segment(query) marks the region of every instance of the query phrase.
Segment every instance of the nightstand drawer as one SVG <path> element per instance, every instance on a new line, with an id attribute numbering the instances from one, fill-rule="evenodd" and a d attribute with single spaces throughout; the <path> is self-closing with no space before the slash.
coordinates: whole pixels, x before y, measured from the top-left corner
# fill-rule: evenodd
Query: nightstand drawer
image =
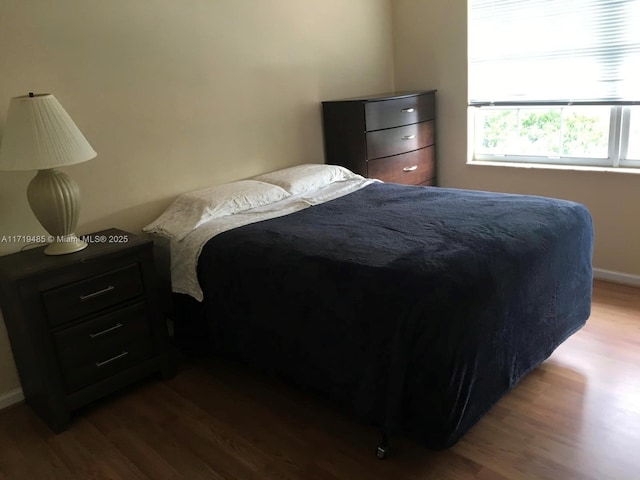
<path id="1" fill-rule="evenodd" d="M 365 122 L 367 131 L 376 130 L 417 123 L 429 120 L 435 119 L 435 94 L 427 94 L 386 100 L 366 102 L 365 107 Z"/>
<path id="2" fill-rule="evenodd" d="M 422 184 L 432 179 L 435 175 L 435 147 L 431 146 L 419 150 L 395 156 L 368 161 L 368 176 L 388 182 L 408 184 L 415 185 Z"/>
<path id="3" fill-rule="evenodd" d="M 143 294 L 144 290 L 138 264 L 136 263 L 97 276 L 91 277 L 43 293 L 42 297 L 48 320 L 50 326 L 56 326 L 98 311 L 126 300 Z"/>
<path id="4" fill-rule="evenodd" d="M 135 365 L 146 359 L 151 357 L 153 352 L 153 345 L 151 339 L 137 341 L 128 343 L 118 348 L 114 348 L 109 351 L 94 355 L 92 358 L 71 368 L 66 368 L 63 372 L 65 385 L 68 392 L 73 392 L 96 382 L 123 371 L 130 367 Z"/>
<path id="5" fill-rule="evenodd" d="M 372 132 L 366 133 L 367 156 L 368 160 L 404 153 L 426 147 L 434 143 L 434 121 L 429 121 L 422 123 Z"/>
<path id="6" fill-rule="evenodd" d="M 54 339 L 60 362 L 63 367 L 72 367 L 94 357 L 99 356 L 120 348 L 132 341 L 150 336 L 150 329 L 147 308 L 145 302 L 139 302 L 111 313 L 100 316 L 77 325 L 54 333 Z"/>

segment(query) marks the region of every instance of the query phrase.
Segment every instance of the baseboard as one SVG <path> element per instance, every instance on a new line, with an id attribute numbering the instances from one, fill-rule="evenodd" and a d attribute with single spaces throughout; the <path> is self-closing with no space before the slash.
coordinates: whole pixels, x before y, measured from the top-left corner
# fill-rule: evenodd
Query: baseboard
<path id="1" fill-rule="evenodd" d="M 616 283 L 640 287 L 640 275 L 636 275 L 628 274 L 612 271 L 600 269 L 594 269 L 594 278 L 611 282 Z"/>
<path id="2" fill-rule="evenodd" d="M 1 395 L 0 396 L 0 410 L 1 410 L 24 400 L 24 396 L 21 387 L 16 389 L 12 390 Z"/>

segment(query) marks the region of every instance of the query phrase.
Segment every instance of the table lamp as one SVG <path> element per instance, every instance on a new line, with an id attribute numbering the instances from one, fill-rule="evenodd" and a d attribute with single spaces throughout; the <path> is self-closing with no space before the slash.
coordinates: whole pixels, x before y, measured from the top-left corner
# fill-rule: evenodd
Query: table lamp
<path id="1" fill-rule="evenodd" d="M 61 255 L 75 252 L 86 248 L 87 244 L 76 236 L 74 232 L 78 221 L 80 196 L 78 186 L 69 176 L 54 167 L 76 164 L 92 159 L 97 155 L 66 111 L 52 94 L 30 94 L 11 98 L 4 133 L 0 147 L 0 170 L 39 170 L 28 186 L 27 193 L 30 206 L 37 219 L 54 240 L 43 252 L 48 255 Z"/>

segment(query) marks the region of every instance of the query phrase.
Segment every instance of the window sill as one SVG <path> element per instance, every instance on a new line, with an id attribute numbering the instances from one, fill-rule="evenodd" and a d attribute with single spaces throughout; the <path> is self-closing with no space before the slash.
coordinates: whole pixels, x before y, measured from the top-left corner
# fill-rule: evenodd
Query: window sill
<path id="1" fill-rule="evenodd" d="M 632 174 L 640 174 L 640 168 L 616 167 L 590 166 L 549 164 L 529 163 L 525 163 L 502 161 L 470 160 L 467 161 L 467 165 L 480 166 L 489 166 L 514 168 L 531 169 L 554 170 L 582 171 L 591 172 L 606 172 Z"/>

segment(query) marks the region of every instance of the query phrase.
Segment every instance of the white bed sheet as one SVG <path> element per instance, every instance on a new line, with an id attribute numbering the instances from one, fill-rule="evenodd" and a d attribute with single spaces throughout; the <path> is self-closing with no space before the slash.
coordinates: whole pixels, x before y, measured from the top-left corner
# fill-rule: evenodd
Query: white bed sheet
<path id="1" fill-rule="evenodd" d="M 198 227 L 180 241 L 170 241 L 172 291 L 178 293 L 187 294 L 199 301 L 203 301 L 203 293 L 197 278 L 197 265 L 200 254 L 204 246 L 210 239 L 219 234 L 229 230 L 253 223 L 283 216 L 347 195 L 378 181 L 361 177 L 333 183 L 314 191 L 298 194 L 268 205 L 259 207 L 236 214 L 214 219 Z"/>

